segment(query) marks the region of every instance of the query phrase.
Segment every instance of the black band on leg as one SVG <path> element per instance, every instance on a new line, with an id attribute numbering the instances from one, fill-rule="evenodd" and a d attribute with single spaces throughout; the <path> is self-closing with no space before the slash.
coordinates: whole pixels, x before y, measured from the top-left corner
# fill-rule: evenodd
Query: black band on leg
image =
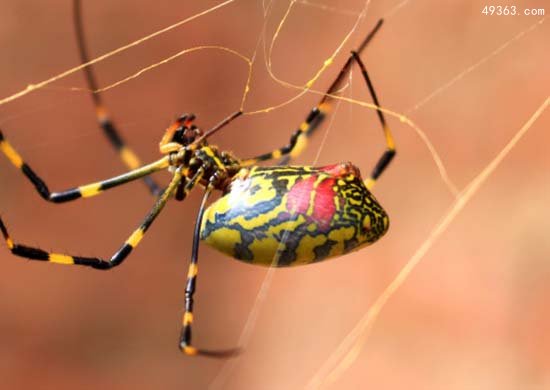
<path id="1" fill-rule="evenodd" d="M 33 260 L 45 261 L 54 263 L 71 265 L 73 264 L 85 266 L 101 270 L 109 270 L 119 265 L 130 255 L 133 250 L 141 241 L 145 233 L 162 210 L 170 197 L 175 191 L 182 177 L 180 166 L 177 170 L 170 184 L 160 197 L 156 201 L 154 206 L 144 219 L 140 226 L 135 230 L 115 254 L 108 260 L 92 257 L 75 256 L 57 253 L 51 253 L 38 248 L 32 247 L 22 244 L 16 244 L 9 235 L 7 228 L 0 217 L 0 230 L 9 249 L 14 255 Z M 195 185 L 202 176 L 203 171 L 199 171 L 195 181 L 189 182 Z M 185 189 L 191 191 L 191 184 Z"/>
<path id="2" fill-rule="evenodd" d="M 193 298 L 196 288 L 196 283 L 198 271 L 198 258 L 199 252 L 200 230 L 207 200 L 213 189 L 210 184 L 206 190 L 201 203 L 195 224 L 191 260 L 189 265 L 187 282 L 185 292 L 185 312 L 183 316 L 179 347 L 182 352 L 190 356 L 198 355 L 217 358 L 225 358 L 235 356 L 239 351 L 238 349 L 220 350 L 210 350 L 198 349 L 192 346 L 192 330 L 194 302 Z"/>
<path id="3" fill-rule="evenodd" d="M 386 168 L 395 156 L 396 152 L 395 150 L 386 150 L 382 156 L 377 163 L 371 174 L 371 178 L 376 181 L 382 173 Z"/>
<path id="4" fill-rule="evenodd" d="M 112 121 L 108 118 L 107 113 L 103 106 L 102 97 L 98 91 L 98 86 L 92 64 L 83 68 L 83 70 L 93 103 L 96 109 L 96 113 L 99 124 L 107 138 L 122 160 L 129 169 L 137 169 L 141 164 L 136 155 L 129 149 Z M 73 20 L 81 64 L 90 62 L 87 48 L 82 18 L 82 7 L 81 0 L 73 0 Z M 161 189 L 151 177 L 142 178 L 151 193 L 156 196 L 161 193 Z"/>

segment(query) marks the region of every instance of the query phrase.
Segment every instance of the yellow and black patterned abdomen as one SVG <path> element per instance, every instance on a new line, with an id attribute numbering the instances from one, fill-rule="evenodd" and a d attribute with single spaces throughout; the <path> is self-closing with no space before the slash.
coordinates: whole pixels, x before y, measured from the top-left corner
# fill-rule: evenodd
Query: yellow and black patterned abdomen
<path id="1" fill-rule="evenodd" d="M 227 193 L 211 205 L 205 212 L 201 228 L 201 239 L 216 249 L 237 259 L 251 263 L 269 266 L 289 266 L 306 264 L 347 253 L 375 242 L 387 231 L 389 224 L 388 216 L 364 184 L 357 168 L 350 163 L 321 167 L 256 167 L 241 170 L 234 178 Z"/>

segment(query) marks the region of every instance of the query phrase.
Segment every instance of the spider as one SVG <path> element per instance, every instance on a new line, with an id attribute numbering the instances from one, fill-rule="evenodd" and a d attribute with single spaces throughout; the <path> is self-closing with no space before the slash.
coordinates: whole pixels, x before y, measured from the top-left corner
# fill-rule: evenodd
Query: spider
<path id="1" fill-rule="evenodd" d="M 239 110 L 206 132 L 193 124 L 194 114 L 182 115 L 168 127 L 160 142 L 161 159 L 142 166 L 138 158 L 126 144 L 108 115 L 99 93 L 91 93 L 100 127 L 130 170 L 118 176 L 54 193 L 11 145 L 0 130 L 0 149 L 10 162 L 24 174 L 42 198 L 50 202 L 59 203 L 95 196 L 105 191 L 138 179 L 143 179 L 151 192 L 157 196 L 155 204 L 139 226 L 109 260 L 50 252 L 15 242 L 9 234 L 4 222 L 0 217 L 0 229 L 11 254 L 29 259 L 61 264 L 85 266 L 100 270 L 110 270 L 120 265 L 138 245 L 169 199 L 184 200 L 189 192 L 198 185 L 205 189 L 196 219 L 185 294 L 185 304 L 179 346 L 183 354 L 219 357 L 235 354 L 237 350 L 208 350 L 195 348 L 191 342 L 194 296 L 198 270 L 199 240 L 203 241 L 225 254 L 250 263 L 277 267 L 307 264 L 338 256 L 374 242 L 384 235 L 389 225 L 389 218 L 370 191 L 395 154 L 394 142 L 382 111 L 378 107 L 377 112 L 385 137 L 387 147 L 368 178 L 363 180 L 357 167 L 349 162 L 322 167 L 289 166 L 288 162 L 305 148 L 308 139 L 329 112 L 330 104 L 354 62 L 358 65 L 376 107 L 380 105 L 360 54 L 383 24 L 381 19 L 357 49 L 353 51 L 320 101 L 290 138 L 290 144 L 253 158 L 241 159 L 208 143 L 210 137 L 242 114 Z M 81 62 L 88 62 L 79 0 L 74 0 L 74 21 Z M 148 175 L 166 168 L 173 178 L 163 191 Z M 98 90 L 93 70 L 90 66 L 84 69 L 90 91 Z M 274 159 L 280 160 L 279 166 L 261 167 L 256 163 Z M 206 207 L 209 196 L 216 190 L 221 191 L 221 197 Z"/>

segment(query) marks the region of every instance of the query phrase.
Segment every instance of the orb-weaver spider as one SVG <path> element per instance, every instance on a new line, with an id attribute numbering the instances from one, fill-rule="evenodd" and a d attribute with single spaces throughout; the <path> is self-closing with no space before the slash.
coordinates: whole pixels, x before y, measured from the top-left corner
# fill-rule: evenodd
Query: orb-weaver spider
<path id="1" fill-rule="evenodd" d="M 46 184 L 30 167 L 4 137 L 0 130 L 0 149 L 13 165 L 22 171 L 43 199 L 52 202 L 59 203 L 95 196 L 109 189 L 142 178 L 152 193 L 159 195 L 155 204 L 140 225 L 109 260 L 47 252 L 38 248 L 16 243 L 10 236 L 4 223 L 0 217 L 0 229 L 9 249 L 14 255 L 30 259 L 62 264 L 76 264 L 103 270 L 109 270 L 121 264 L 139 243 L 148 229 L 172 196 L 181 201 L 197 185 L 203 186 L 205 190 L 196 220 L 186 288 L 185 309 L 179 347 L 186 355 L 225 356 L 236 351 L 212 351 L 194 348 L 191 344 L 191 327 L 193 320 L 193 299 L 197 275 L 198 252 L 200 239 L 232 257 L 252 263 L 277 267 L 311 263 L 343 254 L 374 242 L 388 230 L 389 218 L 369 190 L 395 155 L 394 143 L 381 109 L 376 110 L 385 135 L 387 147 L 368 179 L 363 181 L 357 168 L 351 162 L 316 168 L 307 166 L 287 166 L 288 161 L 299 154 L 306 146 L 307 140 L 328 113 L 333 93 L 337 93 L 354 61 L 358 64 L 374 102 L 378 108 L 379 103 L 364 65 L 359 56 L 383 23 L 381 19 L 360 45 L 351 55 L 323 97 L 292 136 L 288 145 L 256 157 L 242 160 L 209 144 L 207 139 L 243 113 L 237 111 L 206 132 L 193 125 L 194 115 L 182 115 L 166 131 L 160 143 L 160 151 L 164 156 L 155 162 L 142 166 L 137 157 L 126 145 L 108 116 L 98 93 L 91 93 L 100 126 L 125 163 L 132 170 L 119 176 L 59 192 L 51 192 Z M 74 19 L 81 61 L 88 62 L 82 25 L 79 0 L 74 0 Z M 148 175 L 167 168 L 173 175 L 169 185 L 162 191 Z M 85 69 L 89 89 L 96 92 L 97 86 L 91 66 Z M 257 162 L 283 158 L 278 167 L 257 167 Z M 222 191 L 222 197 L 206 208 L 207 199 L 214 190 Z"/>

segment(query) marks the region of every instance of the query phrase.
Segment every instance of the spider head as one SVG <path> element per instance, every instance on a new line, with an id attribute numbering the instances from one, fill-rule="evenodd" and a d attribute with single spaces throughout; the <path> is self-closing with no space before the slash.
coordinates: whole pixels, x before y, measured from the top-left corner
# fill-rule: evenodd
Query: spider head
<path id="1" fill-rule="evenodd" d="M 186 146 L 192 143 L 203 134 L 202 130 L 192 123 L 194 122 L 195 116 L 194 114 L 182 114 L 176 122 L 178 126 L 175 131 L 170 142 L 174 142 L 183 145 L 181 146 Z"/>

